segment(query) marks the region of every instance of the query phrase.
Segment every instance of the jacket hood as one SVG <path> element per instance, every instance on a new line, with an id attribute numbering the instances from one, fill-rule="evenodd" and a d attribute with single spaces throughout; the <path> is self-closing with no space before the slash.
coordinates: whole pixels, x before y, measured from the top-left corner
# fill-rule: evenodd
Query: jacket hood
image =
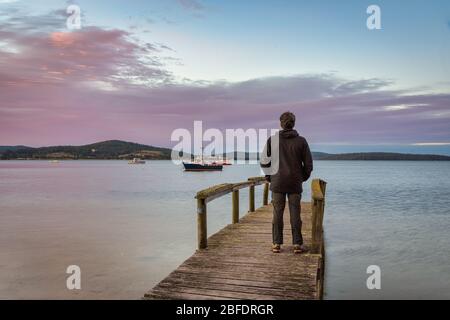
<path id="1" fill-rule="evenodd" d="M 297 131 L 293 129 L 289 129 L 287 130 L 281 130 L 280 133 L 280 137 L 288 139 L 298 137 L 299 135 Z"/>

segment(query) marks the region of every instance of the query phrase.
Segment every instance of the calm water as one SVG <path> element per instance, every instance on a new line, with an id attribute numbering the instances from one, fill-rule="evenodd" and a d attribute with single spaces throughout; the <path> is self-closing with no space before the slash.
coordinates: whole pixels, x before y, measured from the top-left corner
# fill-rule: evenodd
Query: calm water
<path id="1" fill-rule="evenodd" d="M 0 299 L 15 298 L 89 298 L 100 299 L 113 298 L 138 299 L 149 289 L 194 252 L 196 244 L 196 210 L 193 196 L 197 190 L 222 182 L 237 182 L 261 174 L 257 166 L 227 166 L 223 173 L 186 173 L 168 161 L 150 162 L 141 166 L 131 166 L 121 161 L 70 161 L 53 164 L 43 161 L 0 161 Z M 326 299 L 354 298 L 372 299 L 377 298 L 450 298 L 450 162 L 337 162 L 316 161 L 314 176 L 328 180 L 326 218 L 327 258 Z M 230 196 L 212 202 L 209 206 L 208 225 L 211 234 L 230 222 Z M 82 272 L 82 290 L 74 292 L 66 289 L 66 267 L 73 264 L 80 265 Z M 382 274 L 382 290 L 367 290 L 366 285 L 366 267 L 373 264 L 380 266 Z M 241 213 L 248 209 L 244 191 L 241 202 Z M 304 199 L 310 199 L 309 187 L 305 187 Z M 261 202 L 261 188 L 258 188 L 257 201 Z"/>

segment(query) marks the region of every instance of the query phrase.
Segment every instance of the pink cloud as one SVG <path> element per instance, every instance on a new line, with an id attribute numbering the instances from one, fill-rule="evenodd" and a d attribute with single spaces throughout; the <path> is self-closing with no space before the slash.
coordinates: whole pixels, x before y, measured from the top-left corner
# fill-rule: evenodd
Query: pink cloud
<path id="1" fill-rule="evenodd" d="M 287 109 L 297 113 L 299 130 L 313 142 L 330 143 L 345 142 L 372 143 L 450 141 L 450 94 L 416 94 L 412 92 L 390 90 L 391 82 L 380 79 L 349 80 L 326 74 L 271 77 L 235 83 L 221 82 L 214 83 L 196 82 L 176 83 L 161 62 L 157 48 L 162 45 L 137 42 L 130 33 L 122 30 L 87 27 L 73 33 L 55 27 L 63 21 L 54 13 L 48 16 L 31 18 L 33 25 L 16 18 L 0 23 L 0 37 L 8 48 L 0 47 L 0 145 L 24 144 L 29 145 L 81 144 L 110 139 L 120 139 L 170 147 L 171 130 L 182 127 L 191 128 L 193 120 L 203 120 L 206 127 L 227 128 L 277 128 L 279 114 Z"/>

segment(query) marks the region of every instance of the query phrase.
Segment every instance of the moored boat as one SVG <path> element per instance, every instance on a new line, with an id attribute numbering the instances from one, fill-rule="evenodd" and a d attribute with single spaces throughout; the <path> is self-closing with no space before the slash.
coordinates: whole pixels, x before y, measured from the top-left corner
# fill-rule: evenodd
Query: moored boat
<path id="1" fill-rule="evenodd" d="M 212 163 L 203 163 L 187 162 L 183 162 L 183 164 L 185 171 L 222 171 L 224 165 Z"/>
<path id="2" fill-rule="evenodd" d="M 203 151 L 203 147 L 200 149 L 202 150 L 200 158 L 194 159 L 194 161 L 188 162 L 184 162 L 183 160 L 183 164 L 185 171 L 221 171 L 223 170 L 223 166 L 222 162 L 218 162 L 216 161 L 211 157 L 209 161 L 204 161 Z"/>
<path id="3" fill-rule="evenodd" d="M 127 162 L 130 164 L 145 164 L 145 161 L 140 159 L 141 158 L 134 158 L 134 159 Z"/>

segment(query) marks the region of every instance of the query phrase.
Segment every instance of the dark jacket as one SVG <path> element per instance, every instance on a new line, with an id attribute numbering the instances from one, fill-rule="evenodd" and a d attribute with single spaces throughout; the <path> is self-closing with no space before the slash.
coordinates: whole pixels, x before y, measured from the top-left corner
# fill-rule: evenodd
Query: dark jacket
<path id="1" fill-rule="evenodd" d="M 302 183 L 308 180 L 313 169 L 313 162 L 311 153 L 306 139 L 298 134 L 296 130 L 283 130 L 279 132 L 279 165 L 277 173 L 265 177 L 267 177 L 271 183 L 270 186 L 271 191 L 279 193 L 302 193 Z M 268 139 L 266 147 L 268 156 L 273 157 L 272 153 L 271 138 Z M 264 168 L 271 164 L 265 164 L 261 163 L 261 167 Z"/>

